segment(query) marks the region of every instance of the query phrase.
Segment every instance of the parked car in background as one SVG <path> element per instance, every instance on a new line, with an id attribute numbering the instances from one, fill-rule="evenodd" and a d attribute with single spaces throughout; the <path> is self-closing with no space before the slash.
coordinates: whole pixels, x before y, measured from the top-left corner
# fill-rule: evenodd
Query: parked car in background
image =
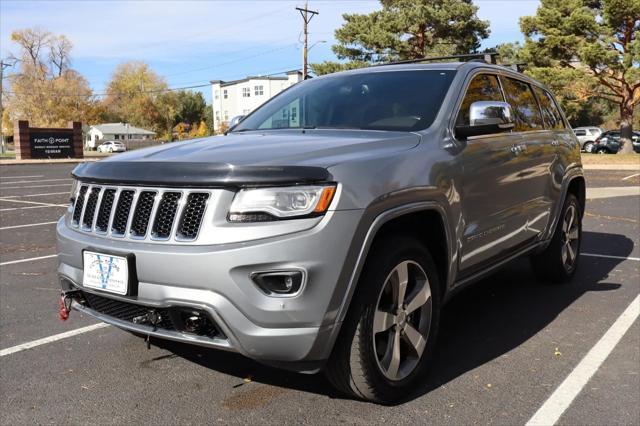
<path id="1" fill-rule="evenodd" d="M 593 152 L 593 148 L 595 140 L 604 132 L 601 128 L 595 127 L 578 127 L 573 129 L 574 133 L 579 141 L 582 150 L 589 153 Z"/>
<path id="2" fill-rule="evenodd" d="M 98 146 L 97 151 L 100 152 L 110 152 L 108 153 L 117 152 L 124 152 L 126 151 L 126 147 L 123 143 L 116 141 L 107 141 L 102 144 Z"/>
<path id="3" fill-rule="evenodd" d="M 591 152 L 595 152 L 601 154 L 614 154 L 618 152 L 620 148 L 620 131 L 606 131 L 596 140 Z M 640 132 L 633 132 L 632 141 L 634 153 L 640 153 Z"/>

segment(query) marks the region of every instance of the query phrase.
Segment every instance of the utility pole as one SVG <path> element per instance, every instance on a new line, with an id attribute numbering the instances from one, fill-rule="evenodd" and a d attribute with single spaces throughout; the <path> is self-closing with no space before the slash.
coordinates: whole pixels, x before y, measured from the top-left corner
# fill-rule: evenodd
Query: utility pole
<path id="1" fill-rule="evenodd" d="M 5 145 L 3 127 L 3 98 L 2 100 L 3 94 L 3 89 L 4 69 L 8 67 L 13 65 L 0 60 L 0 141 L 1 143 L 0 152 L 4 154 L 6 150 Z"/>
<path id="2" fill-rule="evenodd" d="M 303 61 L 303 80 L 307 80 L 308 70 L 308 63 L 307 59 L 308 49 L 308 25 L 311 20 L 314 16 L 319 14 L 319 12 L 308 9 L 308 4 L 306 1 L 304 8 L 295 7 L 300 13 L 303 19 L 304 23 L 303 29 L 304 33 Z"/>

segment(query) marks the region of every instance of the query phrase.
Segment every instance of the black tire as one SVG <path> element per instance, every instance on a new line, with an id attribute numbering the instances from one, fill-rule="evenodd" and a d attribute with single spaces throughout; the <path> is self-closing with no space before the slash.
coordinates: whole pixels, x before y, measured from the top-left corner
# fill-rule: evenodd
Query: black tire
<path id="1" fill-rule="evenodd" d="M 607 148 L 598 148 L 596 151 L 597 154 L 608 154 L 609 152 Z"/>
<path id="2" fill-rule="evenodd" d="M 548 247 L 542 252 L 531 257 L 531 261 L 534 272 L 540 280 L 553 283 L 562 283 L 570 281 L 574 275 L 578 267 L 580 255 L 580 248 L 582 236 L 582 212 L 578 200 L 574 194 L 568 193 L 563 208 L 551 241 Z M 570 255 L 569 248 L 566 248 L 568 239 L 565 220 L 570 210 L 574 208 L 577 234 L 577 241 L 575 245 L 570 242 L 571 252 L 573 255 L 573 262 L 566 262 Z"/>
<path id="3" fill-rule="evenodd" d="M 592 141 L 587 141 L 583 146 L 583 150 L 587 153 L 592 153 L 594 145 L 594 142 Z"/>
<path id="4" fill-rule="evenodd" d="M 376 243 L 368 257 L 350 308 L 330 358 L 324 370 L 325 374 L 333 385 L 347 395 L 369 401 L 386 404 L 390 404 L 402 399 L 415 388 L 417 383 L 423 379 L 435 346 L 439 324 L 441 295 L 437 270 L 430 254 L 426 248 L 415 239 L 407 236 L 385 237 Z M 406 317 L 402 313 L 403 323 L 394 323 L 388 330 L 373 334 L 375 313 L 390 282 L 392 275 L 402 263 L 416 268 L 407 275 L 412 275 L 406 287 L 407 295 L 406 301 L 403 305 L 409 313 Z M 403 366 L 410 364 L 411 369 L 404 369 L 408 376 L 396 380 L 390 380 L 383 371 L 382 362 L 379 358 L 380 348 L 380 339 L 387 339 L 387 354 L 391 354 L 388 347 L 395 332 L 398 336 L 396 342 L 398 348 L 402 347 L 407 358 L 401 362 Z M 426 343 L 423 342 L 421 356 L 416 357 L 415 347 L 410 345 L 409 336 L 405 332 L 408 322 L 413 327 L 424 330 L 420 324 L 426 311 L 430 320 L 428 331 L 420 334 L 422 338 L 426 337 Z M 431 299 L 410 313 L 409 306 L 419 293 L 423 294 L 425 284 L 431 291 Z M 427 281 L 417 279 L 424 272 Z M 402 315 L 398 311 L 394 317 L 396 321 Z M 414 317 L 415 312 L 419 312 L 418 317 Z M 398 372 L 402 369 L 397 367 Z"/>

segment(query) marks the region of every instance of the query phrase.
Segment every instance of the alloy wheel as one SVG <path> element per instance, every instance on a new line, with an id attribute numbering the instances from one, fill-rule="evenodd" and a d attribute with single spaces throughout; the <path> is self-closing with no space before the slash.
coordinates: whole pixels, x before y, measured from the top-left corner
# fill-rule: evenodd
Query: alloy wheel
<path id="1" fill-rule="evenodd" d="M 394 268 L 388 276 L 379 295 L 373 320 L 373 342 L 377 365 L 386 378 L 393 381 L 399 381 L 409 376 L 415 369 L 424 353 L 431 325 L 432 307 L 432 299 L 430 286 L 426 273 L 418 263 L 411 261 L 403 261 Z"/>
<path id="2" fill-rule="evenodd" d="M 562 231 L 562 247 L 561 252 L 562 258 L 562 262 L 566 270 L 569 271 L 573 269 L 578 255 L 579 241 L 579 231 L 578 214 L 575 205 L 570 204 L 568 207 L 563 218 Z"/>

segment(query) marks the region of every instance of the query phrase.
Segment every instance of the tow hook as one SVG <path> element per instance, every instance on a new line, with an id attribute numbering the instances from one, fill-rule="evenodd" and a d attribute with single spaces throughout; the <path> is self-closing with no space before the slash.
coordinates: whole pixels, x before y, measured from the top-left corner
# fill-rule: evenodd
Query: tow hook
<path id="1" fill-rule="evenodd" d="M 149 324 L 153 326 L 154 333 L 157 329 L 157 325 L 161 323 L 162 319 L 161 315 L 157 311 L 150 309 L 147 313 L 133 318 L 133 322 L 137 324 Z M 151 337 L 148 333 L 145 340 L 147 349 L 150 349 L 151 343 Z"/>
<path id="2" fill-rule="evenodd" d="M 59 302 L 59 317 L 61 321 L 66 321 L 69 317 L 70 312 L 73 299 L 73 294 L 77 293 L 80 290 L 69 290 L 67 291 L 62 291 L 61 296 Z"/>

